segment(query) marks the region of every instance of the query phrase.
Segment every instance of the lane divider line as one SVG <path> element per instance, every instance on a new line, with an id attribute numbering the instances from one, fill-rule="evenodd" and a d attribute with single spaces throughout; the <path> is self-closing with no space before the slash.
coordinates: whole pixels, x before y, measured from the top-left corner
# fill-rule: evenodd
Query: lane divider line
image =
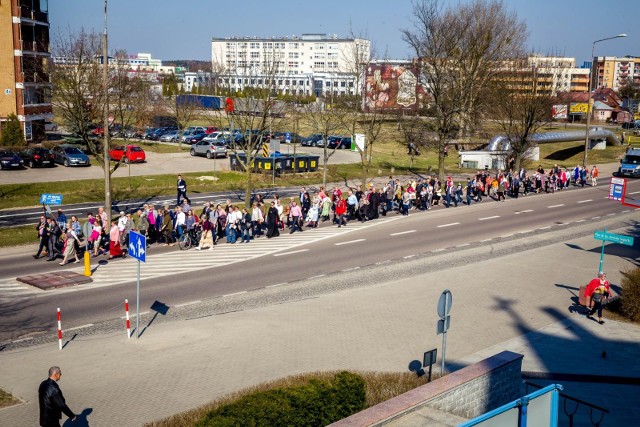
<path id="1" fill-rule="evenodd" d="M 357 239 L 355 240 L 344 242 L 335 243 L 336 246 L 338 246 L 350 244 L 359 242 L 367 240 L 365 239 Z"/>
<path id="2" fill-rule="evenodd" d="M 299 249 L 301 250 L 292 251 L 283 253 L 273 254 L 274 257 L 285 256 L 303 252 L 306 252 L 310 250 L 308 249 Z"/>
<path id="3" fill-rule="evenodd" d="M 576 202 L 579 204 L 590 202 L 594 201 L 592 200 L 594 199 L 586 199 L 588 200 L 583 200 Z"/>
<path id="4" fill-rule="evenodd" d="M 500 218 L 499 214 L 494 216 L 486 217 L 482 218 L 478 218 L 479 221 L 489 220 L 491 219 Z"/>
<path id="5" fill-rule="evenodd" d="M 441 228 L 448 227 L 456 225 L 457 225 L 461 224 L 459 222 L 455 222 L 454 223 L 444 224 L 442 225 L 438 225 L 437 228 Z"/>
<path id="6" fill-rule="evenodd" d="M 394 236 L 407 234 L 416 232 L 418 230 L 409 230 L 407 231 L 399 232 L 395 233 L 391 233 L 390 236 Z"/>
<path id="7" fill-rule="evenodd" d="M 559 204 L 555 205 L 547 206 L 547 208 L 555 208 L 565 206 L 564 204 Z"/>
<path id="8" fill-rule="evenodd" d="M 223 298 L 228 297 L 244 294 L 248 292 L 249 291 L 242 291 L 238 292 L 229 294 L 226 294 L 222 296 Z"/>

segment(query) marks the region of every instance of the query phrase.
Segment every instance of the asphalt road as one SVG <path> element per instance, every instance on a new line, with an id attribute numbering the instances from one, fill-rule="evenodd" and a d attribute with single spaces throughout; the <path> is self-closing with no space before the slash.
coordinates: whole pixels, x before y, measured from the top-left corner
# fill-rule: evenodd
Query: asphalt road
<path id="1" fill-rule="evenodd" d="M 309 244 L 290 251 L 280 252 L 277 257 L 272 254 L 241 263 L 175 275 L 167 275 L 157 279 L 142 282 L 141 307 L 148 307 L 156 300 L 171 306 L 195 304 L 214 298 L 263 288 L 267 286 L 284 286 L 288 283 L 338 272 L 360 269 L 366 274 L 365 266 L 395 262 L 401 262 L 404 258 L 474 245 L 486 245 L 497 239 L 525 239 L 533 234 L 552 233 L 557 229 L 583 223 L 592 224 L 591 233 L 603 219 L 632 210 L 618 203 L 607 200 L 608 185 L 594 188 L 576 189 L 550 194 L 533 195 L 501 203 L 487 199 L 479 204 L 446 209 L 438 208 L 426 213 L 411 212 L 410 216 L 377 225 L 372 220 L 371 227 Z M 74 308 L 67 311 L 65 319 L 66 328 L 92 324 L 121 317 L 122 295 L 135 296 L 135 278 L 131 282 L 70 293 L 52 293 L 40 297 L 2 301 L 0 316 L 2 323 L 0 341 L 18 338 L 26 334 L 51 330 L 54 309 L 61 305 Z M 15 276 L 26 271 L 35 272 L 52 268 L 40 260 L 36 261 L 24 254 L 3 255 L 0 278 Z M 640 182 L 631 181 L 628 192 L 640 191 Z M 153 249 L 157 253 L 174 250 L 175 248 Z M 214 250 L 223 252 L 226 246 L 222 243 Z M 144 268 L 153 268 L 153 262 L 148 262 Z"/>

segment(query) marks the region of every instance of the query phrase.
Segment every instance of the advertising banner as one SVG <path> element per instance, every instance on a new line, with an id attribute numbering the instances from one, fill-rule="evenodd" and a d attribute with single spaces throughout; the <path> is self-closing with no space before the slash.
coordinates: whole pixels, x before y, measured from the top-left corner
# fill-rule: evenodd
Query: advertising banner
<path id="1" fill-rule="evenodd" d="M 587 114 L 588 110 L 588 104 L 586 103 L 571 103 L 570 106 L 570 113 L 573 114 L 578 114 L 582 113 L 583 114 Z"/>
<path id="2" fill-rule="evenodd" d="M 552 115 L 553 119 L 567 119 L 568 117 L 568 110 L 567 105 L 562 104 L 560 105 L 554 105 L 552 108 Z"/>
<path id="3" fill-rule="evenodd" d="M 371 64 L 366 68 L 365 91 L 365 97 L 364 102 L 365 110 L 369 112 L 375 110 L 381 111 L 390 110 L 416 110 L 419 106 L 419 95 L 418 72 L 416 67 L 411 64 L 401 64 L 386 63 L 382 64 Z"/>

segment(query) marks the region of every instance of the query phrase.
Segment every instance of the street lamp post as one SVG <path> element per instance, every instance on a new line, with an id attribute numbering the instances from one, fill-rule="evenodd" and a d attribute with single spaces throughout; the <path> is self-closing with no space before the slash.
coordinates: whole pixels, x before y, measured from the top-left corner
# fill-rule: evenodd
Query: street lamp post
<path id="1" fill-rule="evenodd" d="M 595 64 L 593 61 L 594 59 L 595 45 L 600 42 L 614 39 L 627 37 L 627 34 L 621 34 L 614 36 L 605 38 L 597 40 L 592 43 L 592 47 L 591 60 L 592 61 L 591 70 L 589 78 L 588 90 L 587 115 L 585 143 L 584 151 L 583 166 L 587 169 L 588 152 L 590 143 L 589 136 L 590 124 L 590 120 L 592 112 L 591 107 L 591 93 L 593 76 L 593 72 Z"/>

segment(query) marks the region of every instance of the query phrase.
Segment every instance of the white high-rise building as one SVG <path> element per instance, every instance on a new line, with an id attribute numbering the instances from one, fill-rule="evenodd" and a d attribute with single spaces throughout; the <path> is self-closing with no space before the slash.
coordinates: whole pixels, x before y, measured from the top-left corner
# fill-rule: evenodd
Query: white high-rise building
<path id="1" fill-rule="evenodd" d="M 301 36 L 270 38 L 244 37 L 212 38 L 212 70 L 219 85 L 236 91 L 248 87 L 275 87 L 280 93 L 301 95 L 334 96 L 360 94 L 364 68 L 370 59 L 370 40 L 355 38 L 339 38 L 335 35 L 317 34 L 305 34 Z"/>

